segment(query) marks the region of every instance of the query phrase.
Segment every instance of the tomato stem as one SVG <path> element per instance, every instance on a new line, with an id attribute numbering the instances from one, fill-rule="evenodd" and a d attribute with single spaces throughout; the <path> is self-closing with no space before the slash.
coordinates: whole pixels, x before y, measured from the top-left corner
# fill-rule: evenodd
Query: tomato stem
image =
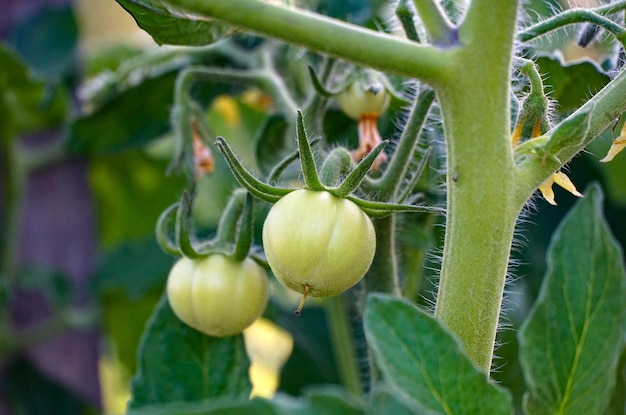
<path id="1" fill-rule="evenodd" d="M 295 311 L 295 315 L 300 316 L 303 308 L 310 289 L 310 285 L 309 284 L 305 284 L 305 288 L 303 294 L 303 295 L 297 308 Z"/>

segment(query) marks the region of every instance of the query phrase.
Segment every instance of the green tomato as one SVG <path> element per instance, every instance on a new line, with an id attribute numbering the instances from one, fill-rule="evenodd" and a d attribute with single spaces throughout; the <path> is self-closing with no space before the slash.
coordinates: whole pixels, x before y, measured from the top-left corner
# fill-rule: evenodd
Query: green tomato
<path id="1" fill-rule="evenodd" d="M 184 257 L 177 261 L 171 270 L 167 282 L 167 295 L 171 307 L 178 318 L 189 326 L 210 336 L 221 337 L 237 334 L 254 322 L 264 312 L 269 296 L 269 287 L 265 271 L 251 259 L 247 257 L 242 263 L 225 256 L 216 254 L 200 260 L 194 260 Z"/>
<path id="2" fill-rule="evenodd" d="M 301 189 L 291 192 L 279 200 L 270 210 L 263 226 L 263 243 L 268 262 L 277 279 L 286 286 L 296 291 L 318 297 L 334 296 L 355 285 L 365 274 L 369 268 L 374 257 L 376 242 L 374 229 L 370 218 L 354 203 L 346 199 L 336 197 L 325 191 L 313 191 Z"/>

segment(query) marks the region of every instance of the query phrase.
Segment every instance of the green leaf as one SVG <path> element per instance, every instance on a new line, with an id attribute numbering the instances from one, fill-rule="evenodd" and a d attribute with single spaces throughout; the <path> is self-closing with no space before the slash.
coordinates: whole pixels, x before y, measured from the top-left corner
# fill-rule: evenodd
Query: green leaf
<path id="1" fill-rule="evenodd" d="M 140 297 L 129 297 L 121 290 L 114 290 L 101 293 L 98 298 L 102 320 L 102 328 L 106 336 L 107 345 L 111 345 L 119 362 L 126 370 L 119 374 L 128 382 L 137 369 L 137 352 L 146 323 L 152 314 L 156 305 L 161 297 L 164 286 L 145 293 Z"/>
<path id="2" fill-rule="evenodd" d="M 92 283 L 98 293 L 103 294 L 115 291 L 122 291 L 127 298 L 132 300 L 137 299 L 154 289 L 163 287 L 167 276 L 174 262 L 174 258 L 162 252 L 162 251 L 152 236 L 142 241 L 127 241 L 117 246 L 105 254 L 101 260 Z"/>
<path id="3" fill-rule="evenodd" d="M 149 33 L 158 44 L 164 44 L 190 46 L 201 46 L 211 44 L 221 39 L 229 33 L 230 29 L 211 20 L 193 16 L 180 14 L 163 6 L 159 2 L 147 0 L 115 0 L 130 13 L 137 23 L 139 27 Z"/>
<path id="4" fill-rule="evenodd" d="M 247 399 L 251 389 L 248 373 L 249 362 L 246 352 L 242 335 L 220 338 L 207 336 L 185 325 L 173 313 L 164 294 L 148 324 L 140 346 L 138 371 L 131 384 L 132 398 L 128 408 L 139 408 L 146 405 L 179 401 L 195 401 L 220 396 L 228 396 Z"/>
<path id="5" fill-rule="evenodd" d="M 190 402 L 173 402 L 155 405 L 151 405 L 138 409 L 130 408 L 126 415 L 243 415 L 334 415 L 338 414 L 345 415 L 363 415 L 362 403 L 354 397 L 347 395 L 342 391 L 336 388 L 327 387 L 312 390 L 303 397 L 297 398 L 288 395 L 278 394 L 272 401 L 258 398 L 250 400 L 244 397 L 237 400 L 227 397 L 220 397 L 215 399 Z"/>
<path id="6" fill-rule="evenodd" d="M 294 399 L 287 395 L 277 395 L 272 402 L 275 406 L 277 412 L 282 415 L 318 415 L 325 414 L 332 415 L 336 414 L 349 415 L 364 415 L 362 402 L 355 397 L 346 393 L 346 391 L 338 387 L 337 386 L 318 386 L 307 391 L 304 396 L 298 399 Z"/>
<path id="7" fill-rule="evenodd" d="M 74 392 L 68 389 L 63 385 L 47 377 L 25 359 L 21 358 L 6 365 L 3 369 L 3 374 L 0 380 L 0 393 L 3 397 L 3 410 L 9 413 L 29 415 L 49 413 L 69 415 L 86 415 L 95 413 L 92 407 Z"/>
<path id="8" fill-rule="evenodd" d="M 546 83 L 550 98 L 557 100 L 560 113 L 566 113 L 576 109 L 607 84 L 610 78 L 604 74 L 593 64 L 588 61 L 564 66 L 557 60 L 548 58 L 539 58 L 537 61 L 541 73 L 547 76 Z M 580 85 L 586 85 L 582 89 Z"/>
<path id="9" fill-rule="evenodd" d="M 626 411 L 626 348 L 624 348 L 621 355 L 617 372 L 615 389 L 604 415 L 623 415 Z"/>
<path id="10" fill-rule="evenodd" d="M 167 131 L 170 127 L 169 118 L 170 108 L 172 104 L 174 84 L 177 74 L 172 72 L 160 77 L 147 80 L 111 101 L 106 104 L 96 112 L 78 119 L 71 125 L 67 142 L 68 150 L 75 154 L 85 155 L 108 154 L 124 150 L 128 148 L 138 148 Z"/>
<path id="11" fill-rule="evenodd" d="M 570 147 L 578 145 L 583 142 L 587 134 L 594 106 L 590 106 L 588 109 L 562 121 L 556 126 L 549 140 L 544 147 L 544 151 L 550 155 L 558 155 L 559 151 L 567 147 Z"/>
<path id="12" fill-rule="evenodd" d="M 602 195 L 598 185 L 593 185 L 567 216 L 554 234 L 548 257 L 548 270 L 538 299 L 520 332 L 520 359 L 528 386 L 525 404 L 526 413 L 531 415 L 550 414 L 601 414 L 607 405 L 614 387 L 619 357 L 622 349 L 626 320 L 626 277 L 623 266 L 623 257 L 602 215 Z"/>
<path id="13" fill-rule="evenodd" d="M 460 343 L 431 316 L 423 312 L 406 300 L 387 295 L 375 294 L 368 297 L 364 319 L 366 336 L 385 381 L 399 397 L 415 411 L 421 414 L 449 414 L 494 415 L 511 413 L 511 399 L 509 393 L 490 382 L 485 374 L 474 366 L 462 350 Z"/>
<path id="14" fill-rule="evenodd" d="M 16 54 L 4 44 L 0 43 L 0 99 L 0 113 L 2 117 L 0 124 L 0 139 L 6 139 L 23 132 L 30 132 L 62 123 L 67 107 L 67 98 L 60 90 L 46 90 L 44 83 L 32 77 L 28 68 Z"/>
<path id="15" fill-rule="evenodd" d="M 126 151 L 118 154 L 91 158 L 89 165 L 89 176 L 90 186 L 97 202 L 98 220 L 100 227 L 100 241 L 107 249 L 130 239 L 143 240 L 148 237 L 153 238 L 155 225 L 161 212 L 173 202 L 173 198 L 181 192 L 185 184 L 183 177 L 164 177 L 167 163 L 151 159 L 140 151 Z"/>
<path id="16" fill-rule="evenodd" d="M 129 408 L 127 415 L 243 415 L 278 415 L 278 413 L 270 402 L 260 399 L 247 400 L 243 398 L 239 400 L 226 397 L 221 398 L 201 401 L 187 402 L 173 402 L 160 404 L 150 405 L 140 408 Z"/>
<path id="17" fill-rule="evenodd" d="M 306 311 L 298 318 L 293 311 L 296 305 L 281 296 L 272 296 L 263 317 L 269 319 L 292 335 L 294 343 L 292 352 L 282 370 L 280 380 L 280 390 L 291 395 L 299 395 L 310 384 L 324 384 L 339 383 L 338 365 L 336 361 L 332 343 L 329 334 L 328 317 L 324 308 L 312 303 L 307 305 Z"/>
<path id="18" fill-rule="evenodd" d="M 291 149 L 285 137 L 286 132 L 291 130 L 291 126 L 284 115 L 276 113 L 269 116 L 260 127 L 254 139 L 255 154 L 260 170 L 266 175 L 271 172 L 274 166 L 280 162 L 287 154 Z"/>
<path id="19" fill-rule="evenodd" d="M 73 7 L 69 3 L 65 6 L 50 8 L 43 8 L 14 26 L 6 39 L 22 56 L 38 77 L 46 79 L 52 82 L 58 82 L 73 69 L 75 54 L 78 42 L 78 26 L 73 11 Z"/>
<path id="20" fill-rule="evenodd" d="M 368 414 L 383 415 L 413 415 L 417 413 L 412 410 L 397 397 L 387 388 L 382 385 L 377 385 L 370 394 L 370 397 L 368 409 Z"/>

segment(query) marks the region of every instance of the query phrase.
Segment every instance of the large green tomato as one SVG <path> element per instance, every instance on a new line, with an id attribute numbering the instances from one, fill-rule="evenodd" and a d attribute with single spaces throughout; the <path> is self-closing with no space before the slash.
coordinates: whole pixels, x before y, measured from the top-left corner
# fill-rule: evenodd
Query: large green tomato
<path id="1" fill-rule="evenodd" d="M 268 262 L 277 279 L 291 289 L 317 297 L 325 297 L 337 295 L 356 284 L 364 275 L 371 265 L 375 251 L 375 232 L 370 218 L 354 203 L 346 199 L 336 197 L 325 191 L 313 191 L 301 189 L 292 192 L 283 197 L 271 208 L 263 227 L 263 243 Z"/>
<path id="2" fill-rule="evenodd" d="M 269 289 L 265 271 L 251 259 L 247 258 L 242 262 L 238 262 L 228 257 L 216 254 L 200 260 L 192 260 L 184 257 L 177 261 L 170 272 L 167 283 L 167 293 L 170 305 L 177 317 L 189 326 L 210 336 L 221 337 L 237 334 L 254 322 L 263 312 L 268 301 Z"/>

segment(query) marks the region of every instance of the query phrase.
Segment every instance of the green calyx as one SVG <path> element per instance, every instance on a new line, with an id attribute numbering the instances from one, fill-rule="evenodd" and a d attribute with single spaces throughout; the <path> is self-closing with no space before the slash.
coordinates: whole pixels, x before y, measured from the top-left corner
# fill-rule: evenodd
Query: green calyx
<path id="1" fill-rule="evenodd" d="M 364 212 L 373 217 L 380 217 L 388 215 L 394 212 L 432 212 L 441 213 L 442 209 L 429 206 L 412 205 L 366 200 L 357 197 L 352 194 L 358 189 L 378 156 L 389 142 L 384 141 L 374 149 L 353 168 L 341 150 L 331 152 L 329 156 L 321 170 L 322 181 L 311 148 L 311 143 L 307 135 L 303 119 L 302 113 L 298 111 L 296 134 L 298 146 L 297 155 L 300 161 L 305 188 L 314 191 L 325 191 L 337 197 L 349 199 L 360 207 Z M 228 165 L 239 183 L 253 195 L 266 202 L 275 203 L 284 196 L 297 189 L 279 187 L 263 182 L 257 178 L 244 167 L 228 144 L 221 136 L 216 139 L 216 146 L 223 154 Z M 284 161 L 279 163 L 281 169 L 296 158 L 291 154 Z M 273 179 L 277 176 L 272 173 Z M 345 178 L 339 181 L 340 176 Z"/>
<path id="2" fill-rule="evenodd" d="M 194 236 L 191 218 L 191 206 L 192 198 L 187 191 L 183 192 L 181 199 L 165 209 L 157 221 L 156 230 L 156 237 L 159 244 L 166 253 L 179 256 L 181 255 L 191 259 L 200 259 L 216 254 L 226 255 L 239 262 L 244 260 L 248 256 L 253 238 L 253 197 L 243 189 L 237 189 L 233 193 L 224 211 L 219 223 L 217 233 L 214 238 L 205 241 L 199 240 Z"/>

